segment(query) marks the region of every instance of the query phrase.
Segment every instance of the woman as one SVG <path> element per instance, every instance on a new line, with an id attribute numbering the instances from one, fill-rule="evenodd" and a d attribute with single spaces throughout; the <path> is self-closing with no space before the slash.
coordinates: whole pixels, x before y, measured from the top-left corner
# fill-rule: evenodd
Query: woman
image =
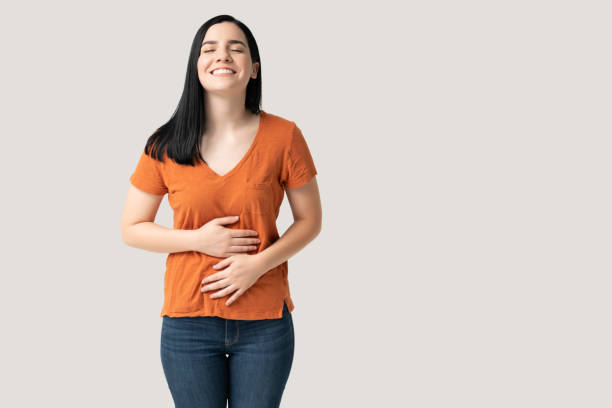
<path id="1" fill-rule="evenodd" d="M 164 302 L 162 310 L 161 359 L 168 386 L 177 407 L 225 407 L 227 400 L 232 408 L 278 407 L 290 372 L 294 352 L 293 305 L 289 290 L 287 260 L 318 235 L 321 228 L 321 208 L 314 163 L 303 135 L 294 122 L 260 110 L 261 90 L 261 66 L 257 44 L 249 29 L 231 16 L 221 15 L 206 22 L 197 32 L 192 45 L 183 93 L 178 106 L 171 119 L 149 137 L 133 174 L 121 222 L 122 238 L 128 245 L 156 252 L 168 253 L 164 283 Z M 286 191 L 295 221 L 281 238 L 278 234 L 275 222 Z M 153 223 L 159 205 L 165 193 L 174 212 L 174 228 L 170 229 Z"/>

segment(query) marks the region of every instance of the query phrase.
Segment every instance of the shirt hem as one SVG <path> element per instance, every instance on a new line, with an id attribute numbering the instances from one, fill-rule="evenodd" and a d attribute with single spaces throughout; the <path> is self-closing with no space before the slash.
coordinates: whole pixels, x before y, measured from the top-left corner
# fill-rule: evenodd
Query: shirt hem
<path id="1" fill-rule="evenodd" d="M 285 303 L 290 313 L 294 310 L 294 304 L 287 299 L 284 299 L 280 309 L 273 311 L 269 309 L 261 310 L 252 310 L 241 312 L 219 313 L 208 313 L 202 310 L 198 310 L 189 312 L 181 312 L 163 311 L 160 313 L 160 317 L 168 316 L 169 317 L 204 317 L 209 316 L 218 317 L 226 319 L 239 320 L 250 320 L 273 319 L 282 318 L 282 314 Z M 252 316 L 257 315 L 257 318 Z"/>

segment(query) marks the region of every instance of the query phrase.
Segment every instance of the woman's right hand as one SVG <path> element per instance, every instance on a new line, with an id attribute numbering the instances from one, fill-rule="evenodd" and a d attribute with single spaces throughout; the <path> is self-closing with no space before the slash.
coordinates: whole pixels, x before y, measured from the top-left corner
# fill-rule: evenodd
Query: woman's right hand
<path id="1" fill-rule="evenodd" d="M 194 230 L 194 250 L 209 255 L 223 258 L 238 254 L 242 254 L 256 249 L 260 241 L 257 237 L 258 233 L 254 230 L 232 229 L 224 227 L 225 224 L 231 224 L 238 221 L 238 216 L 227 216 L 213 219 L 198 229 Z"/>

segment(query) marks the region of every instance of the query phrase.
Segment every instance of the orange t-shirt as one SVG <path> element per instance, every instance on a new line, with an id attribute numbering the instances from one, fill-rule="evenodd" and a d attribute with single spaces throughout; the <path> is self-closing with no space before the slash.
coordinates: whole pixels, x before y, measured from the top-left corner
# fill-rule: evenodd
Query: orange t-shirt
<path id="1" fill-rule="evenodd" d="M 143 191 L 158 195 L 168 194 L 168 201 L 174 213 L 174 229 L 197 229 L 214 218 L 236 215 L 240 216 L 238 221 L 224 227 L 236 229 L 251 229 L 257 231 L 260 241 L 258 250 L 245 253 L 252 254 L 262 251 L 280 238 L 275 224 L 286 188 L 294 188 L 306 184 L 317 172 L 307 144 L 300 129 L 294 122 L 260 110 L 260 119 L 257 133 L 249 149 L 233 169 L 221 176 L 211 170 L 204 161 L 199 158 L 195 166 L 178 164 L 163 153 L 163 162 L 156 160 L 142 152 L 135 170 L 130 177 L 131 184 Z M 291 312 L 294 308 L 288 284 L 288 261 L 284 262 L 263 274 L 252 286 L 227 307 L 225 303 L 233 293 L 219 298 L 210 299 L 209 295 L 217 290 L 201 292 L 203 278 L 218 272 L 212 266 L 224 259 L 195 251 L 168 253 L 164 281 L 164 301 L 161 316 L 216 316 L 230 319 L 251 320 L 281 318 L 284 301 Z"/>

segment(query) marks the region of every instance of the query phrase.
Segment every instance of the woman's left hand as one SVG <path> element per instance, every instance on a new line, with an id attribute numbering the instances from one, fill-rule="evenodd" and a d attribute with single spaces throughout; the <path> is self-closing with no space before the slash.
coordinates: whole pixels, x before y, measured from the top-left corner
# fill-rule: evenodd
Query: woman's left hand
<path id="1" fill-rule="evenodd" d="M 236 292 L 227 300 L 226 305 L 228 306 L 232 303 L 256 282 L 266 271 L 263 265 L 255 255 L 241 254 L 237 254 L 224 259 L 212 267 L 215 269 L 226 268 L 207 277 L 202 281 L 202 285 L 211 283 L 202 287 L 201 291 L 204 292 L 218 289 L 222 289 L 210 295 L 211 298 L 217 298 Z"/>

